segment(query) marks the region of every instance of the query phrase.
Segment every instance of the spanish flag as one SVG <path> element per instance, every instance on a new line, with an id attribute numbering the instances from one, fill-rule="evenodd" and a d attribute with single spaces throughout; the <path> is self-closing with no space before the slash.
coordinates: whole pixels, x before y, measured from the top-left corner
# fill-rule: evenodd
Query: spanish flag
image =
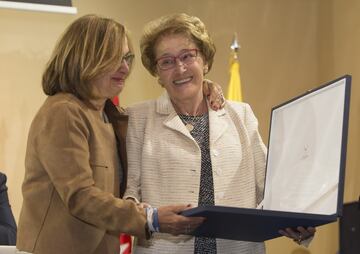
<path id="1" fill-rule="evenodd" d="M 239 47 L 238 43 L 237 42 L 236 36 L 235 34 L 233 44 L 231 45 L 232 53 L 230 63 L 230 78 L 227 93 L 227 99 L 229 100 L 242 102 L 242 93 L 240 75 L 240 65 L 238 60 L 237 51 Z"/>
<path id="2" fill-rule="evenodd" d="M 120 97 L 116 96 L 112 99 L 112 101 L 115 106 L 119 106 L 119 98 Z"/>

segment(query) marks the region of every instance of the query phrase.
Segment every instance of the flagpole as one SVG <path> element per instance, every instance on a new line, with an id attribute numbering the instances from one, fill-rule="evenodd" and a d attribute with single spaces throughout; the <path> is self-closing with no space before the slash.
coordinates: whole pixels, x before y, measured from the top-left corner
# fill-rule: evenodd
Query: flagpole
<path id="1" fill-rule="evenodd" d="M 233 51 L 234 59 L 238 59 L 237 53 L 240 47 L 240 46 L 237 39 L 237 33 L 235 32 L 234 34 L 233 41 L 230 47 Z"/>
<path id="2" fill-rule="evenodd" d="M 233 41 L 230 47 L 232 51 L 231 53 L 232 55 L 230 61 L 230 77 L 227 94 L 226 98 L 229 100 L 242 102 L 242 99 L 241 83 L 240 76 L 240 64 L 239 62 L 237 53 L 240 47 L 240 46 L 237 39 L 237 33 L 234 33 Z"/>

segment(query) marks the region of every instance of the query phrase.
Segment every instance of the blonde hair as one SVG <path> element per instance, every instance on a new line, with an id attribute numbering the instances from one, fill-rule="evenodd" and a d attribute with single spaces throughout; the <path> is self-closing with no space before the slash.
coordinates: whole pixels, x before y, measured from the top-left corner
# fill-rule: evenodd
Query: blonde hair
<path id="1" fill-rule="evenodd" d="M 117 68 L 121 63 L 122 53 L 122 48 L 126 38 L 127 38 L 130 50 L 132 49 L 130 41 L 125 30 L 124 26 L 111 19 L 101 17 L 94 15 L 86 15 L 74 21 L 66 30 L 56 45 L 51 57 L 43 74 L 42 81 L 43 92 L 50 96 L 60 92 L 72 93 L 81 99 L 93 99 L 91 81 L 105 73 Z"/>
<path id="2" fill-rule="evenodd" d="M 158 19 L 151 21 L 145 28 L 142 37 L 140 41 L 141 57 L 142 62 L 145 67 L 150 73 L 151 75 L 156 76 L 156 63 L 155 48 L 158 40 L 163 36 L 174 34 L 183 34 L 193 41 L 198 48 L 204 60 L 208 65 L 208 70 L 211 69 L 216 49 L 214 44 L 207 31 L 203 22 L 198 18 L 194 16 L 190 16 L 184 13 L 179 14 L 173 14 L 168 16 L 164 16 Z"/>

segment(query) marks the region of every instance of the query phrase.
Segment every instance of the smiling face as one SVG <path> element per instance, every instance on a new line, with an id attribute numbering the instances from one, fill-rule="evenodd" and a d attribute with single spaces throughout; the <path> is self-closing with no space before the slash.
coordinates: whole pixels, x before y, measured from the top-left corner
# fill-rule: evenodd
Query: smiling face
<path id="1" fill-rule="evenodd" d="M 204 69 L 207 65 L 204 62 L 199 51 L 194 61 L 188 64 L 184 63 L 188 57 L 193 57 L 186 53 L 193 49 L 197 49 L 195 43 L 184 34 L 170 34 L 162 37 L 158 40 L 154 48 L 156 59 L 163 59 L 168 56 L 176 61 L 175 66 L 165 70 L 160 68 L 158 63 L 156 68 L 159 82 L 167 91 L 171 99 L 176 103 L 184 103 L 201 101 L 203 97 L 202 86 Z M 164 63 L 168 65 L 168 62 Z"/>
<path id="2" fill-rule="evenodd" d="M 105 103 L 106 99 L 111 99 L 119 94 L 123 89 L 125 85 L 125 80 L 129 74 L 130 68 L 130 60 L 128 64 L 128 62 L 130 53 L 128 45 L 126 38 L 123 47 L 123 57 L 120 65 L 114 70 L 104 74 L 92 81 L 93 89 L 93 94 L 98 98 L 97 101 L 101 101 L 101 103 Z"/>

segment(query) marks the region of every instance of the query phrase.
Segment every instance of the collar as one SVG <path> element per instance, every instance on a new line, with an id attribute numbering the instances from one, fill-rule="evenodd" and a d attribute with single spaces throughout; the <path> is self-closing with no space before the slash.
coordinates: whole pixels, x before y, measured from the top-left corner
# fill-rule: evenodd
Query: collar
<path id="1" fill-rule="evenodd" d="M 156 112 L 160 114 L 167 115 L 177 115 L 177 114 L 172 103 L 168 94 L 165 90 L 164 92 L 156 101 Z M 208 100 L 207 102 L 209 115 L 212 114 L 216 114 L 214 115 L 221 116 L 226 115 L 226 111 L 225 108 L 221 109 L 217 111 L 212 110 L 209 105 Z"/>
<path id="2" fill-rule="evenodd" d="M 176 112 L 168 95 L 166 91 L 156 100 L 156 113 L 167 116 L 163 122 L 163 124 L 169 128 L 179 132 L 191 139 L 193 139 L 190 133 L 185 126 Z M 212 110 L 207 102 L 208 106 L 209 121 L 210 135 L 210 145 L 211 145 L 224 134 L 228 127 L 227 116 L 226 118 L 227 112 L 224 108 L 217 111 Z"/>

